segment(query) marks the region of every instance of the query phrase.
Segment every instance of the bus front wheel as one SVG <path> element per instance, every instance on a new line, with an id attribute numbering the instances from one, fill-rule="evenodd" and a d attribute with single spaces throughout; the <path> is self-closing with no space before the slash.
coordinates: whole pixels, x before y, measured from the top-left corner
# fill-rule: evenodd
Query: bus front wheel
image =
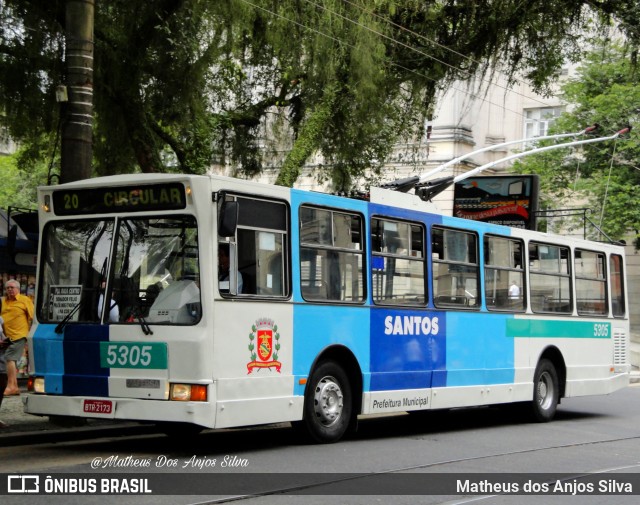
<path id="1" fill-rule="evenodd" d="M 314 371 L 310 378 L 305 396 L 303 422 L 307 432 L 316 442 L 325 443 L 331 443 L 340 440 L 348 429 L 353 412 L 353 406 L 351 385 L 347 376 L 341 366 L 332 361 L 327 361 L 320 364 Z"/>
<path id="2" fill-rule="evenodd" d="M 549 422 L 554 416 L 557 408 L 559 397 L 559 382 L 557 372 L 552 362 L 546 359 L 542 359 L 537 366 L 534 377 L 534 386 L 532 408 L 534 418 L 539 422 Z"/>

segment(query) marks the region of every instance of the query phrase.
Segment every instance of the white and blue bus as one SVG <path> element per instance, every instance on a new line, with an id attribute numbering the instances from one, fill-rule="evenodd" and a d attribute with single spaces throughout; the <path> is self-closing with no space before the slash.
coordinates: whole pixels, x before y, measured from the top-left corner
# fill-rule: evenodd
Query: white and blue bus
<path id="1" fill-rule="evenodd" d="M 137 175 L 99 178 L 39 189 L 41 234 L 35 320 L 30 339 L 31 393 L 25 397 L 25 411 L 40 415 L 122 419 L 166 423 L 173 427 L 224 428 L 283 422 L 297 423 L 318 442 L 334 442 L 356 426 L 359 415 L 526 402 L 537 421 L 550 421 L 561 398 L 610 393 L 629 384 L 629 332 L 623 248 L 445 216 L 416 196 L 374 188 L 366 201 L 215 176 Z"/>

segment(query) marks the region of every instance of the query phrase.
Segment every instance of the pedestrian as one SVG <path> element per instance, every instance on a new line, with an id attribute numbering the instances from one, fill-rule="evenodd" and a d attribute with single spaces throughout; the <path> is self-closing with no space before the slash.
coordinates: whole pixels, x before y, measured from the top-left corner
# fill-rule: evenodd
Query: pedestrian
<path id="1" fill-rule="evenodd" d="M 5 355 L 5 351 L 9 344 L 9 339 L 6 337 L 2 328 L 3 326 L 3 321 L 1 316 L 0 319 L 0 407 L 1 407 L 5 389 L 7 385 L 7 372 Z M 0 420 L 0 429 L 7 428 L 8 424 Z"/>
<path id="2" fill-rule="evenodd" d="M 28 296 L 20 294 L 20 282 L 12 279 L 5 283 L 6 296 L 2 301 L 2 306 L 0 314 L 4 321 L 4 332 L 10 341 L 10 345 L 5 352 L 7 379 L 7 384 L 4 396 L 20 395 L 17 379 L 17 363 L 24 354 L 28 334 L 32 323 L 34 310 L 32 301 Z"/>

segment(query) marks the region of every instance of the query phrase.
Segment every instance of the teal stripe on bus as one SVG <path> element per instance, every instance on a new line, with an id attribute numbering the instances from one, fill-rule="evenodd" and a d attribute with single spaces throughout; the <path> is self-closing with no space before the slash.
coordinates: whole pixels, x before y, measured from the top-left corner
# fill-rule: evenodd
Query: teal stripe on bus
<path id="1" fill-rule="evenodd" d="M 555 338 L 611 338 L 611 324 L 604 322 L 597 322 L 558 320 L 528 319 L 516 318 L 507 321 L 507 337 Z"/>

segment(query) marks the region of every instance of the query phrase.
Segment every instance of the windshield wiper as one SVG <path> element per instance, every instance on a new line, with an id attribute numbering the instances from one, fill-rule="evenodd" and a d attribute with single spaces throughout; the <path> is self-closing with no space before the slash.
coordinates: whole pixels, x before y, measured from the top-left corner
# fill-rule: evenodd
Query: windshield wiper
<path id="1" fill-rule="evenodd" d="M 70 312 L 60 321 L 54 330 L 56 334 L 61 334 L 64 328 L 70 320 L 75 314 L 82 305 L 82 299 L 80 299 Z"/>
<path id="2" fill-rule="evenodd" d="M 135 307 L 132 311 L 132 315 L 137 319 L 144 334 L 147 335 L 153 335 L 153 332 L 150 327 L 146 320 L 140 311 L 139 308 Z"/>

